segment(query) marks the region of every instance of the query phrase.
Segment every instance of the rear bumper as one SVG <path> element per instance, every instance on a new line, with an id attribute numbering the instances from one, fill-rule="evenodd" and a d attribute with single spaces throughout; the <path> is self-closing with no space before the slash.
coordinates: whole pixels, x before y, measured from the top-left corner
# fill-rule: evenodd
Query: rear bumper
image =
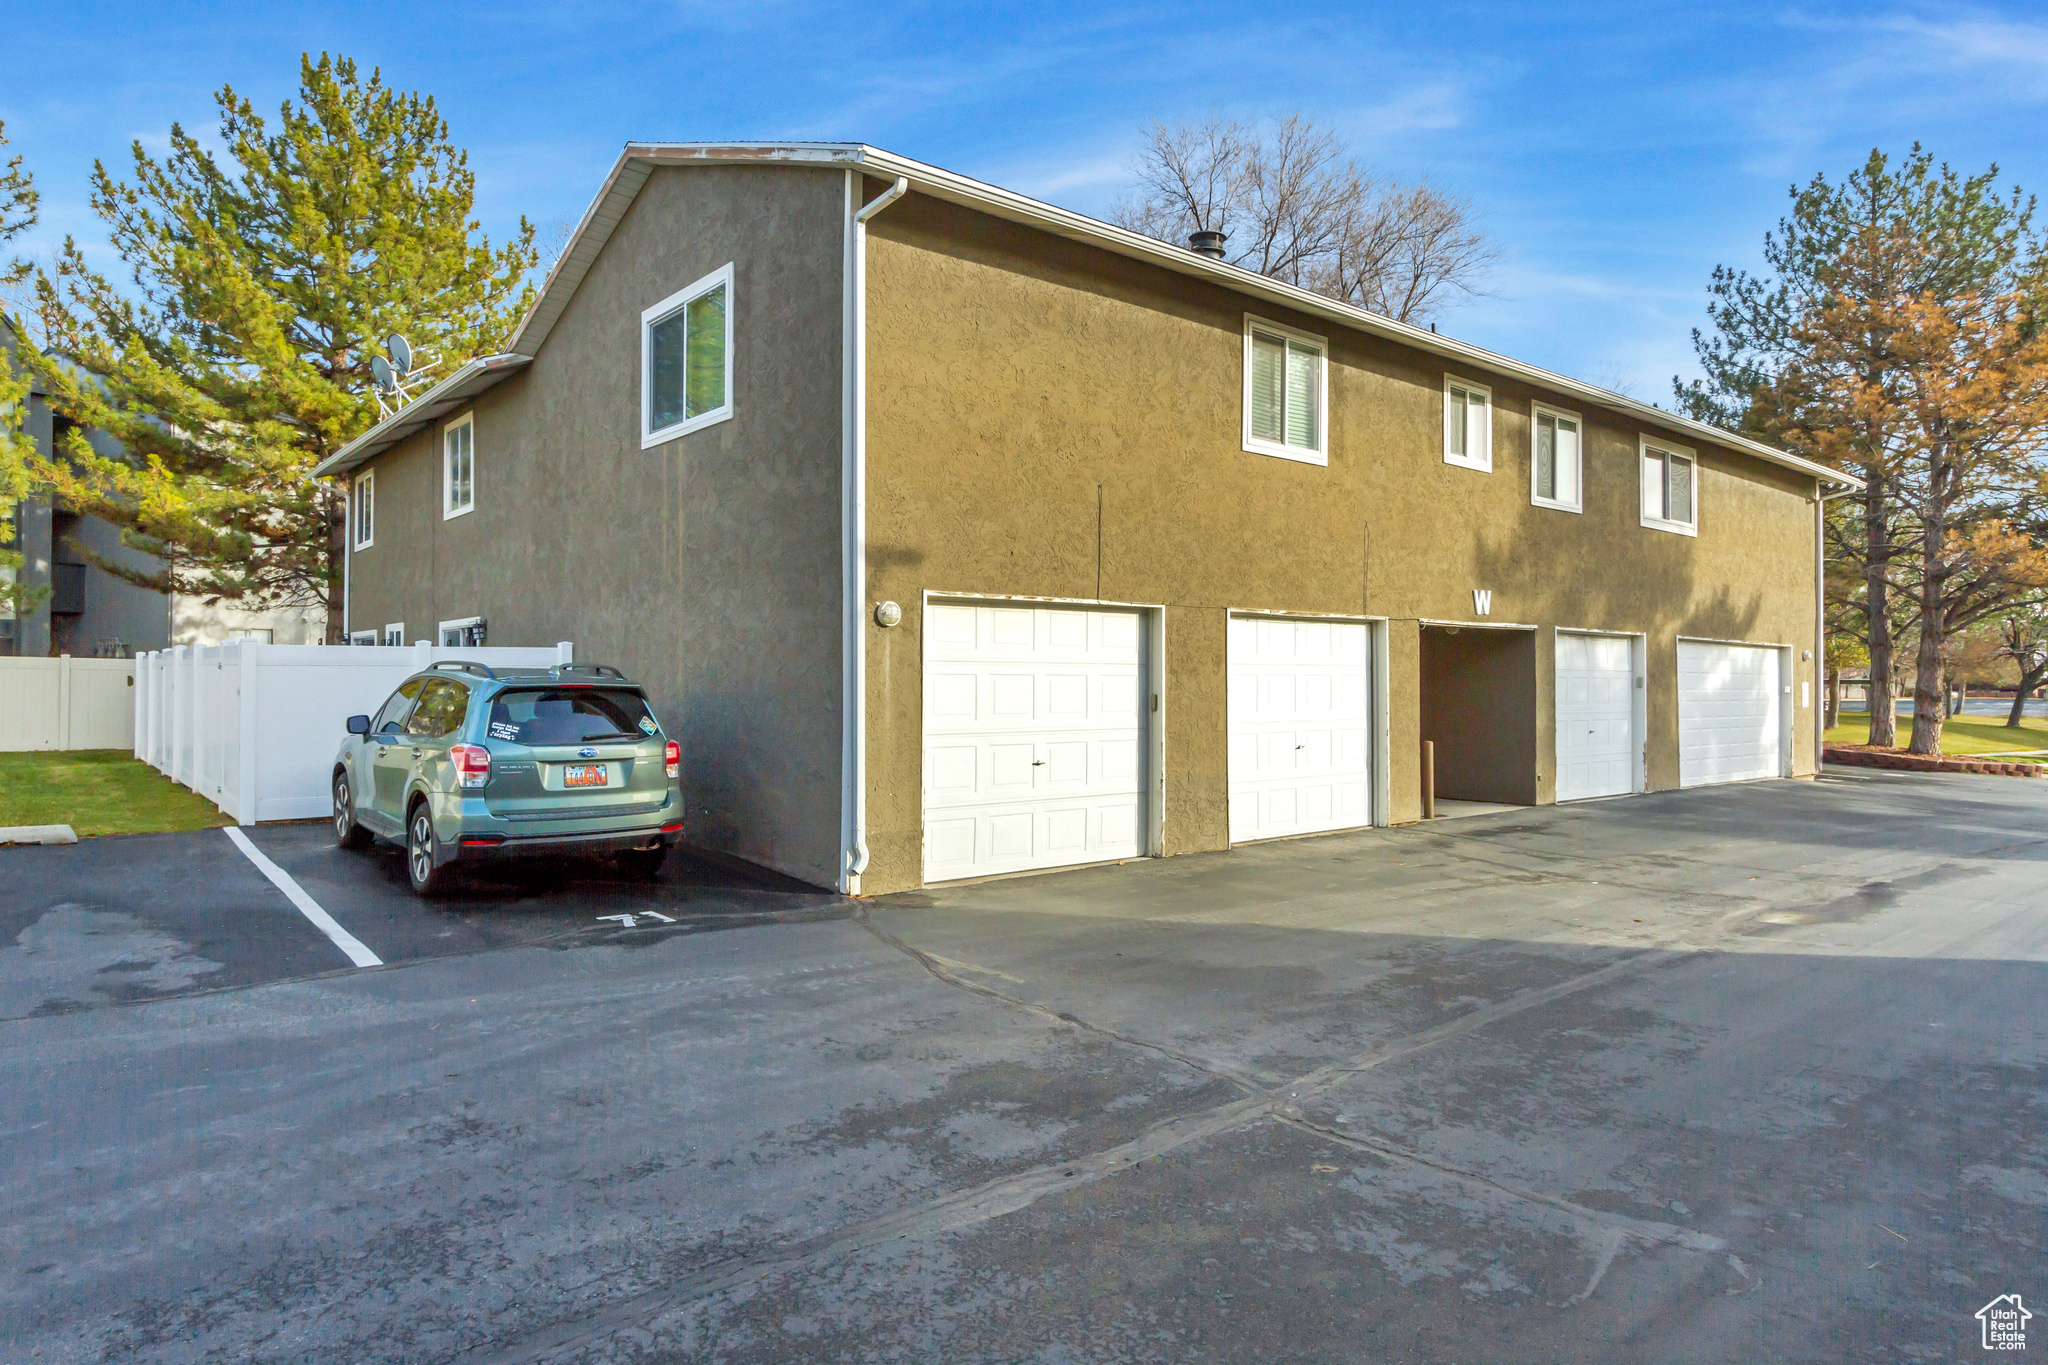
<path id="1" fill-rule="evenodd" d="M 502 836 L 494 834 L 466 834 L 443 846 L 445 862 L 474 862 L 555 853 L 586 856 L 672 847 L 681 839 L 680 825 L 670 829 L 643 827 L 632 829 L 522 836 Z"/>

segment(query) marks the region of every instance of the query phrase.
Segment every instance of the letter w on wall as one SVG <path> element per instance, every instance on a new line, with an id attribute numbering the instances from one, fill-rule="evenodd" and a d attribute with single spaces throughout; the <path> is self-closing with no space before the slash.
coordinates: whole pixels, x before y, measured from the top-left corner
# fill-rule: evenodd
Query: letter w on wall
<path id="1" fill-rule="evenodd" d="M 1474 589 L 1472 594 L 1474 611 L 1476 615 L 1489 615 L 1491 606 L 1491 590 Z"/>

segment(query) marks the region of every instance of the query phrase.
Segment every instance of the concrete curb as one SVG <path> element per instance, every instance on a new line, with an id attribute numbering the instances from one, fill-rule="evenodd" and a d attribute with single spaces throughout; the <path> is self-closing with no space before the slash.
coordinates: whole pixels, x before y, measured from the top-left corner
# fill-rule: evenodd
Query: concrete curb
<path id="1" fill-rule="evenodd" d="M 68 824 L 0 827 L 0 845 L 18 844 L 23 845 L 66 845 L 78 842 L 76 834 Z"/>
<path id="2" fill-rule="evenodd" d="M 1959 772 L 2029 778 L 2048 777 L 2048 765 L 1999 761 L 1991 757 L 1933 756 L 1917 755 L 1898 750 L 1856 745 L 1826 744 L 1823 753 L 1824 762 L 1846 766 L 1859 766 L 1901 771 L 1937 772 Z"/>

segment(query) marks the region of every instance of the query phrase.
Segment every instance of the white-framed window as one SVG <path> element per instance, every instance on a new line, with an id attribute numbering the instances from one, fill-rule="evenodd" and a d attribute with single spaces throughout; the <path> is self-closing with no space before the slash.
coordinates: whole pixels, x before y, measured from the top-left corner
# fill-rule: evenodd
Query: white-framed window
<path id="1" fill-rule="evenodd" d="M 270 628 L 240 627 L 231 627 L 226 630 L 225 637 L 229 642 L 241 641 L 268 644 L 274 641 L 274 630 Z"/>
<path id="2" fill-rule="evenodd" d="M 1492 463 L 1491 430 L 1491 393 L 1486 386 L 1447 373 L 1444 392 L 1444 450 L 1446 463 L 1490 473 Z"/>
<path id="3" fill-rule="evenodd" d="M 438 622 L 437 630 L 438 642 L 444 647 L 482 647 L 486 641 L 486 623 L 483 617 L 474 616 Z"/>
<path id="4" fill-rule="evenodd" d="M 1247 314 L 1244 333 L 1244 424 L 1243 447 L 1246 451 L 1322 465 L 1327 465 L 1327 339 Z"/>
<path id="5" fill-rule="evenodd" d="M 733 416 L 732 302 L 734 267 L 731 262 L 642 312 L 641 383 L 643 448 L 654 446 Z"/>
<path id="6" fill-rule="evenodd" d="M 1641 498 L 1641 521 L 1643 526 L 1689 535 L 1697 535 L 1698 506 L 1696 453 L 1689 448 L 1644 437 L 1640 440 Z"/>
<path id="7" fill-rule="evenodd" d="M 1536 505 L 1578 513 L 1583 511 L 1583 425 L 1579 414 L 1539 403 L 1532 405 L 1532 502 Z"/>
<path id="8" fill-rule="evenodd" d="M 405 627 L 403 622 L 385 624 L 382 630 L 382 643 L 386 646 L 402 646 L 405 642 Z"/>
<path id="9" fill-rule="evenodd" d="M 353 548 L 359 550 L 370 548 L 374 542 L 374 471 L 363 471 L 357 475 L 351 486 L 350 497 L 350 517 L 354 535 Z"/>
<path id="10" fill-rule="evenodd" d="M 362 630 L 351 632 L 348 637 L 349 644 L 353 646 L 375 646 L 378 642 L 377 632 L 373 630 Z"/>
<path id="11" fill-rule="evenodd" d="M 443 428 L 443 516 L 448 519 L 474 510 L 474 429 L 473 414 L 466 414 Z"/>

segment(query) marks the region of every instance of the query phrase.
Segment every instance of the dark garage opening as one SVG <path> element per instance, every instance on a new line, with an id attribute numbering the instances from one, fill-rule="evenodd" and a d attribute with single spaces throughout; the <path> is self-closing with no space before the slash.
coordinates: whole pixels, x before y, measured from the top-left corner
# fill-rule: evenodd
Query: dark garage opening
<path id="1" fill-rule="evenodd" d="M 1426 626 L 1421 629 L 1421 739 L 1434 745 L 1435 791 L 1439 800 L 1531 805 L 1537 800 L 1536 643 L 1534 631 Z"/>

